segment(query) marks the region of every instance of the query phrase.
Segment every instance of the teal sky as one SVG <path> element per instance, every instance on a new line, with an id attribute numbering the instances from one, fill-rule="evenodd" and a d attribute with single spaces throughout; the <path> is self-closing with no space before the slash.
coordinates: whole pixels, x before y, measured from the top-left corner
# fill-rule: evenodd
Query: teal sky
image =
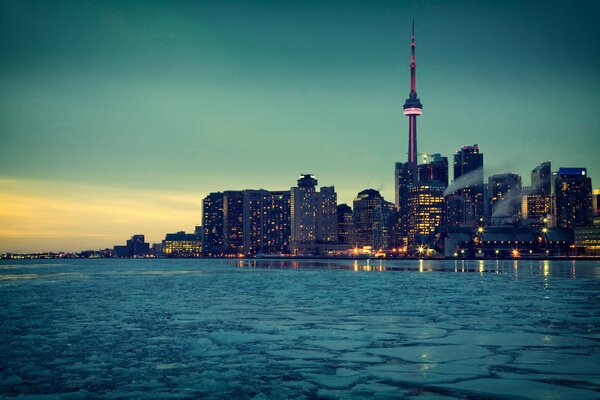
<path id="1" fill-rule="evenodd" d="M 387 199 L 393 200 L 393 162 L 406 160 L 408 123 L 401 110 L 409 89 L 410 22 L 415 18 L 417 42 L 417 89 L 425 110 L 418 123 L 419 151 L 450 156 L 462 145 L 478 143 L 485 157 L 486 174 L 510 171 L 521 173 L 528 184 L 530 170 L 541 161 L 552 160 L 554 170 L 561 166 L 587 166 L 595 187 L 600 186 L 600 3 L 593 1 L 494 2 L 426 1 L 253 2 L 245 1 L 131 2 L 122 0 L 98 2 L 0 1 L 0 178 L 13 183 L 0 186 L 0 194 L 6 194 L 4 208 L 14 208 L 19 201 L 19 187 L 29 186 L 32 198 L 64 202 L 92 199 L 95 192 L 108 198 L 135 191 L 143 208 L 144 192 L 185 194 L 189 212 L 190 223 L 157 224 L 148 234 L 155 242 L 167 231 L 190 229 L 200 221 L 200 199 L 209 191 L 251 188 L 284 189 L 294 185 L 300 172 L 316 174 L 320 185 L 335 185 L 341 202 L 350 202 L 357 192 L 368 187 L 380 189 Z M 40 232 L 15 229 L 0 231 L 0 250 L 37 249 L 33 244 L 48 239 Z M 146 228 L 142 219 L 113 232 L 109 230 L 89 246 L 108 246 Z M 72 222 L 68 241 L 95 230 L 96 219 L 91 215 Z M 7 212 L 13 218 L 0 223 L 19 225 L 19 218 L 40 218 L 32 210 Z M 61 243 L 61 231 L 55 231 L 52 243 Z"/>

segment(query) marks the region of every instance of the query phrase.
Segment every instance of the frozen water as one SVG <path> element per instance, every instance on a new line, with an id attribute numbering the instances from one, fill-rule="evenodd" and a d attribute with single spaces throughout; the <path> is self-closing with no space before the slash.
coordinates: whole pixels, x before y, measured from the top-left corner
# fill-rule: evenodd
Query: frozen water
<path id="1" fill-rule="evenodd" d="M 0 397 L 135 399 L 139 398 L 346 399 L 440 399 L 465 398 L 564 399 L 600 399 L 600 263 L 588 261 L 452 261 L 250 260 L 89 260 L 0 262 Z"/>

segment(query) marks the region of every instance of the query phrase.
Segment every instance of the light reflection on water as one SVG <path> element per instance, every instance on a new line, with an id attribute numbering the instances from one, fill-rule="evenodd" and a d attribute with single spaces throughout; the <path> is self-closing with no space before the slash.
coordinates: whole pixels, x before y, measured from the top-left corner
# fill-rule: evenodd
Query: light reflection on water
<path id="1" fill-rule="evenodd" d="M 422 273 L 431 272 L 444 272 L 465 273 L 476 272 L 481 275 L 490 274 L 507 274 L 513 276 L 517 279 L 529 276 L 540 276 L 545 277 L 600 279 L 600 262 L 583 260 L 579 261 L 547 260 L 430 260 L 426 259 L 410 260 L 397 260 L 367 259 L 347 260 L 303 259 L 299 260 L 279 259 L 242 259 L 234 261 L 239 268 L 304 269 L 350 269 L 356 271 L 373 271 L 377 272 L 390 271 L 418 272 Z"/>

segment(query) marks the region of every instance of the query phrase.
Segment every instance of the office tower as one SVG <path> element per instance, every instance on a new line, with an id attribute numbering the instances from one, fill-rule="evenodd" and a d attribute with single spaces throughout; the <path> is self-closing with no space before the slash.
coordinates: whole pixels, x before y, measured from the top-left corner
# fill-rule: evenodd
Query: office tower
<path id="1" fill-rule="evenodd" d="M 437 153 L 431 156 L 431 160 L 429 163 L 425 163 L 418 166 L 419 183 L 420 181 L 425 183 L 433 181 L 440 182 L 444 187 L 448 186 L 448 157 L 443 157 Z"/>
<path id="2" fill-rule="evenodd" d="M 591 178 L 587 176 L 587 172 L 586 168 L 561 168 L 553 174 L 554 188 L 555 221 L 557 226 L 561 228 L 566 228 L 583 227 L 589 224 L 592 219 L 592 185 Z"/>
<path id="3" fill-rule="evenodd" d="M 594 189 L 593 192 L 592 199 L 593 215 L 596 216 L 600 216 L 600 189 Z"/>
<path id="4" fill-rule="evenodd" d="M 234 254 L 243 254 L 244 252 L 243 243 L 244 245 L 244 239 L 243 235 L 244 231 L 243 227 L 244 221 L 244 191 L 225 191 L 223 194 L 223 245 L 225 253 Z"/>
<path id="5" fill-rule="evenodd" d="M 445 206 L 443 193 L 446 188 L 444 184 L 438 181 L 430 181 L 427 183 L 423 183 L 410 187 L 408 199 L 408 242 L 412 244 L 425 242 L 427 237 L 434 233 L 438 228 L 444 224 L 445 218 Z"/>
<path id="6" fill-rule="evenodd" d="M 474 146 L 463 146 L 459 151 L 454 154 L 454 163 L 453 167 L 454 177 L 454 181 L 450 186 L 451 191 L 447 196 L 446 200 L 447 216 L 446 214 L 448 226 L 453 226 L 476 227 L 483 215 L 484 188 L 483 181 L 483 155 L 480 151 L 479 147 L 476 143 Z"/>
<path id="7" fill-rule="evenodd" d="M 337 243 L 338 230 L 337 211 L 337 195 L 333 186 L 321 187 L 318 197 L 317 228 L 317 243 Z"/>
<path id="8" fill-rule="evenodd" d="M 202 225 L 203 235 L 202 242 L 203 254 L 211 256 L 220 255 L 224 252 L 223 243 L 224 234 L 223 225 L 223 193 L 219 192 L 214 192 L 205 197 L 203 201 L 202 212 Z"/>
<path id="9" fill-rule="evenodd" d="M 289 250 L 291 231 L 291 195 L 290 191 L 275 191 L 266 193 L 263 202 L 263 245 L 262 252 L 267 253 L 284 253 Z"/>
<path id="10" fill-rule="evenodd" d="M 346 204 L 341 204 L 337 206 L 338 233 L 338 243 L 341 244 L 354 245 L 353 230 L 354 232 L 353 215 L 352 208 Z"/>
<path id="11" fill-rule="evenodd" d="M 493 218 L 503 218 L 512 220 L 520 216 L 521 206 L 521 194 L 522 188 L 521 177 L 517 174 L 509 173 L 491 175 L 488 179 L 489 202 L 490 216 Z"/>
<path id="12" fill-rule="evenodd" d="M 370 246 L 375 247 L 375 229 L 382 224 L 382 219 L 384 216 L 384 200 L 380 193 L 373 189 L 367 189 L 358 193 L 357 197 L 354 199 L 353 206 L 354 225 L 355 241 L 358 247 Z"/>
<path id="13" fill-rule="evenodd" d="M 165 238 L 162 242 L 162 251 L 166 256 L 181 257 L 196 257 L 201 255 L 202 251 L 202 243 L 199 237 L 195 234 L 188 234 L 183 231 L 178 231 L 180 232 L 166 234 Z"/>

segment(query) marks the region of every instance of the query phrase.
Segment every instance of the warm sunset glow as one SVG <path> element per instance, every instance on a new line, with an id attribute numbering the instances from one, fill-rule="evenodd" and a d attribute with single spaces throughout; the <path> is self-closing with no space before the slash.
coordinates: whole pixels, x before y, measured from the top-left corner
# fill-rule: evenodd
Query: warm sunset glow
<path id="1" fill-rule="evenodd" d="M 112 247 L 114 244 L 123 242 L 134 233 L 144 233 L 149 242 L 156 242 L 164 239 L 165 233 L 186 229 L 193 230 L 195 224 L 199 224 L 201 219 L 200 193 L 166 192 L 82 185 L 60 182 L 46 182 L 30 180 L 8 179 L 0 179 L 0 251 L 72 251 L 94 248 Z"/>

